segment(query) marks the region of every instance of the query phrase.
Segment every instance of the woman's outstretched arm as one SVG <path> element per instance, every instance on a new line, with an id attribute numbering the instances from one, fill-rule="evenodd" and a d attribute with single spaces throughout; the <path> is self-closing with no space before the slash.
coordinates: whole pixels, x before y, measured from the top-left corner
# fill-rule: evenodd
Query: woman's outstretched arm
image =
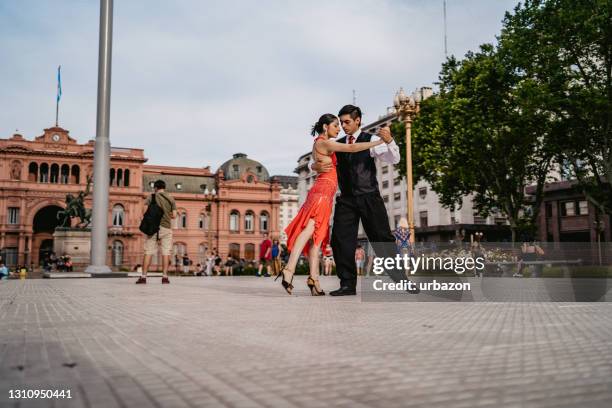
<path id="1" fill-rule="evenodd" d="M 353 153 L 362 151 L 367 150 L 373 147 L 385 142 L 381 139 L 373 142 L 368 142 L 356 143 L 350 144 L 340 143 L 330 140 L 326 140 L 318 142 L 327 150 L 330 152 L 344 152 Z"/>

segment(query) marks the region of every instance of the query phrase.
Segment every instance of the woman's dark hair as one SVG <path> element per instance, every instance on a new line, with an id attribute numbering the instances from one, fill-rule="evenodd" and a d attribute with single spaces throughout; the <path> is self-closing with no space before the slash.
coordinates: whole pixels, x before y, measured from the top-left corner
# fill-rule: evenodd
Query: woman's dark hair
<path id="1" fill-rule="evenodd" d="M 319 119 L 313 126 L 311 130 L 311 135 L 314 136 L 318 134 L 320 134 L 324 132 L 323 126 L 331 124 L 334 121 L 338 118 L 334 115 L 329 113 L 325 113 L 327 114 L 322 115 Z"/>

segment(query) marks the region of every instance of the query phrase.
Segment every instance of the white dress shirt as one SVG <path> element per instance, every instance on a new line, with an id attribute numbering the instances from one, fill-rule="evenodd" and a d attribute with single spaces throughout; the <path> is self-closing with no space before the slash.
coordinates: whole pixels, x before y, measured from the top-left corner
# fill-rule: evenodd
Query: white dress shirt
<path id="1" fill-rule="evenodd" d="M 394 140 L 389 143 L 383 143 L 374 147 L 370 148 L 370 153 L 371 157 L 376 158 L 384 162 L 391 164 L 395 164 L 399 163 L 400 159 L 400 153 L 399 148 Z M 372 135 L 370 141 L 374 142 L 380 139 L 380 137 L 376 135 Z M 358 129 L 353 136 L 357 140 L 361 133 L 361 129 Z M 346 138 L 346 143 L 349 144 L 349 134 Z"/>

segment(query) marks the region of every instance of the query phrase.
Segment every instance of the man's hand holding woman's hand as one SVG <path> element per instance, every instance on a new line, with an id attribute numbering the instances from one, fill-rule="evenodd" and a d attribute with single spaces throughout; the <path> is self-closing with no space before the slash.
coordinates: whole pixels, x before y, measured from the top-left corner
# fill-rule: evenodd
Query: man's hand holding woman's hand
<path id="1" fill-rule="evenodd" d="M 387 144 L 393 141 L 393 137 L 391 133 L 390 128 L 387 126 L 380 128 L 378 132 L 378 136 Z"/>

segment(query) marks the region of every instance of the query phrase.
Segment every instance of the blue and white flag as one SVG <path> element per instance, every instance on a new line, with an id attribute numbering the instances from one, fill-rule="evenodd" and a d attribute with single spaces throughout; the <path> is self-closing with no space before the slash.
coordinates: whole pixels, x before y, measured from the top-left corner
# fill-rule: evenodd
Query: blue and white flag
<path id="1" fill-rule="evenodd" d="M 61 98 L 62 93 L 61 82 L 61 66 L 58 66 L 57 77 L 57 102 L 59 102 Z"/>

